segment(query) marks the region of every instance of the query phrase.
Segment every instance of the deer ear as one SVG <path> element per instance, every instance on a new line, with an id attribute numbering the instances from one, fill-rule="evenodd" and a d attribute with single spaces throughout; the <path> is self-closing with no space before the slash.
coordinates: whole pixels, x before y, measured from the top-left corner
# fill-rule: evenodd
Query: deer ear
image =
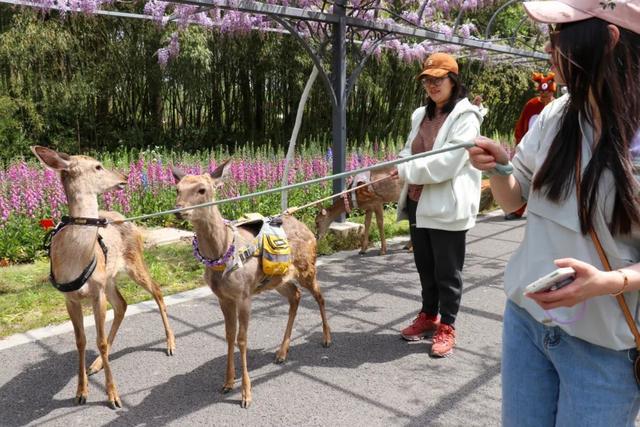
<path id="1" fill-rule="evenodd" d="M 183 179 L 186 175 L 182 170 L 174 166 L 172 166 L 171 170 L 176 183 L 176 184 Z"/>
<path id="2" fill-rule="evenodd" d="M 228 176 L 228 169 L 226 169 L 226 167 L 230 161 L 232 159 L 227 159 L 221 163 L 215 170 L 210 173 L 210 176 L 215 179 L 219 179 Z"/>
<path id="3" fill-rule="evenodd" d="M 43 165 L 49 169 L 56 171 L 68 170 L 71 164 L 69 155 L 65 153 L 59 153 L 54 150 L 41 146 L 30 146 L 31 150 L 33 153 Z"/>

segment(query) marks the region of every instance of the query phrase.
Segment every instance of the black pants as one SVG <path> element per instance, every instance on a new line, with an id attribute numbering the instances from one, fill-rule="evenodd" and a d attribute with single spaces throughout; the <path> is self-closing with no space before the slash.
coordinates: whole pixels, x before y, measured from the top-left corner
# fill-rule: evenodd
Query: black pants
<path id="1" fill-rule="evenodd" d="M 407 208 L 410 224 L 410 231 L 415 263 L 418 271 L 422 288 L 422 311 L 428 315 L 436 315 L 440 313 L 442 323 L 453 325 L 460 306 L 462 287 L 462 278 L 461 273 L 464 262 L 466 246 L 466 230 L 460 231 L 449 231 L 436 229 L 416 227 L 416 214 L 417 202 L 407 199 Z"/>

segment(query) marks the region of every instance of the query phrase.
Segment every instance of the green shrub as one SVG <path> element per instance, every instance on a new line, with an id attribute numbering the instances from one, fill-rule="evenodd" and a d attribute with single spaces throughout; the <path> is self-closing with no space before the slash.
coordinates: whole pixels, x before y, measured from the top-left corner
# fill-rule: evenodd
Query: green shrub
<path id="1" fill-rule="evenodd" d="M 0 261 L 9 261 L 15 263 L 31 262 L 35 259 L 46 255 L 43 246 L 43 240 L 46 233 L 40 226 L 38 221 L 28 217 L 20 216 L 10 217 L 0 230 L 0 254 L 2 254 Z"/>

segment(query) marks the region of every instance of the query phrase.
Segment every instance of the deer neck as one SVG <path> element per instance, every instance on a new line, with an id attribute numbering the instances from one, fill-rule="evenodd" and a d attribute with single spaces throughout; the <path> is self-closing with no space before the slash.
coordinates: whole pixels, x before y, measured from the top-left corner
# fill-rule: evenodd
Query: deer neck
<path id="1" fill-rule="evenodd" d="M 72 217 L 79 217 L 98 218 L 99 213 L 98 200 L 96 194 L 89 194 L 75 193 L 72 195 L 67 194 L 69 212 Z"/>
<path id="2" fill-rule="evenodd" d="M 92 260 L 95 253 L 98 229 L 94 226 L 76 225 L 68 225 L 53 239 L 51 250 L 52 269 L 57 283 L 64 283 L 75 279 Z M 81 217 L 98 218 L 98 203 L 96 194 L 87 195 L 79 193 L 67 192 L 69 214 L 73 217 Z"/>
<path id="3" fill-rule="evenodd" d="M 222 216 L 216 206 L 212 206 L 207 208 L 200 208 L 207 211 L 206 214 L 193 221 L 192 222 L 198 241 L 199 249 L 200 253 L 207 258 L 213 259 L 217 259 L 223 256 L 233 242 L 233 231 L 226 225 Z"/>
<path id="4" fill-rule="evenodd" d="M 331 222 L 339 217 L 341 214 L 346 212 L 345 203 L 342 197 L 338 197 L 335 201 L 333 205 L 326 209 L 329 222 Z"/>

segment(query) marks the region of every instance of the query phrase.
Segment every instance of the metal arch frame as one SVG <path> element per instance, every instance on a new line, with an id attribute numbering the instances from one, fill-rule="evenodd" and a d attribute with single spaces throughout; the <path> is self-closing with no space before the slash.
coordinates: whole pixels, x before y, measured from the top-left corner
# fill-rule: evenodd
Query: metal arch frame
<path id="1" fill-rule="evenodd" d="M 388 38 L 400 36 L 432 41 L 438 44 L 456 45 L 471 50 L 482 50 L 494 55 L 498 61 L 503 61 L 505 57 L 517 57 L 519 61 L 548 61 L 548 54 L 515 48 L 516 34 L 524 22 L 524 18 L 508 39 L 509 45 L 499 44 L 489 38 L 494 23 L 499 13 L 509 6 L 524 0 L 509 0 L 495 11 L 488 23 L 483 39 L 458 37 L 454 35 L 447 36 L 432 30 L 407 25 L 378 23 L 347 15 L 346 0 L 333 0 L 333 13 L 328 13 L 287 6 L 268 4 L 252 0 L 167 0 L 173 4 L 182 4 L 198 6 L 198 12 L 214 8 L 266 15 L 278 23 L 297 39 L 310 56 L 318 70 L 332 102 L 333 168 L 334 173 L 344 172 L 346 164 L 346 107 L 348 98 L 366 62 L 376 48 Z M 333 28 L 331 38 L 333 48 L 330 75 L 323 69 L 321 57 L 287 20 L 312 21 L 331 24 Z M 347 80 L 346 73 L 346 33 L 347 27 L 359 28 L 382 34 L 374 43 L 372 49 L 365 53 Z M 99 9 L 92 13 L 100 15 L 147 20 L 156 20 L 148 15 Z M 27 0 L 0 0 L 0 2 L 31 7 L 46 8 Z M 344 178 L 334 181 L 333 188 L 334 195 L 343 190 Z M 461 9 L 457 15 L 453 29 L 453 35 L 461 22 L 464 13 Z M 422 20 L 427 1 L 420 6 L 419 25 Z M 49 9 L 62 9 L 56 6 Z M 77 13 L 81 10 L 70 10 Z M 170 17 L 163 20 L 174 20 Z"/>

